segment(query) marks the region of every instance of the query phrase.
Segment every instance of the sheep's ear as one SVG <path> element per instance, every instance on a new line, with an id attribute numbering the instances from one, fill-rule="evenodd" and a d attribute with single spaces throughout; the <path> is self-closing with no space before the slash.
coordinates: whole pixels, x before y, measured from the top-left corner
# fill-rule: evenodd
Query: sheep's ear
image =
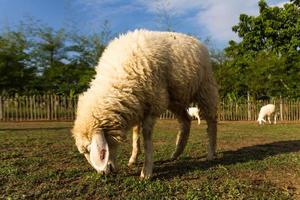
<path id="1" fill-rule="evenodd" d="M 92 165 L 91 161 L 90 160 L 90 155 L 88 153 L 84 153 L 85 158 L 86 158 L 90 165 L 91 164 Z"/>
<path id="2" fill-rule="evenodd" d="M 103 171 L 106 167 L 108 162 L 109 154 L 109 150 L 107 142 L 104 135 L 103 131 L 101 130 L 102 131 L 97 131 L 97 132 L 93 134 L 90 149 L 90 161 L 93 167 L 98 171 Z"/>

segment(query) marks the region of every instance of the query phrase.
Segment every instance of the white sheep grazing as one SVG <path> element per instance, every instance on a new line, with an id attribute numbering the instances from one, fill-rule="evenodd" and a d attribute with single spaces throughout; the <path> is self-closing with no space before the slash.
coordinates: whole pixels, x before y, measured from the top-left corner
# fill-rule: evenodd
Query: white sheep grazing
<path id="1" fill-rule="evenodd" d="M 199 126 L 201 122 L 199 114 L 200 110 L 199 111 L 198 107 L 191 107 L 187 109 L 187 111 L 190 116 L 190 117 L 194 117 L 198 120 L 198 124 Z"/>
<path id="2" fill-rule="evenodd" d="M 79 151 L 84 154 L 89 163 L 100 173 L 109 174 L 115 167 L 116 150 L 119 144 L 126 139 L 126 132 L 134 126 L 141 124 L 140 128 L 144 139 L 145 159 L 140 178 L 151 178 L 153 168 L 153 155 L 152 132 L 155 121 L 167 108 L 175 114 L 180 124 L 180 129 L 177 136 L 176 147 L 172 157 L 176 158 L 184 149 L 190 132 L 191 120 L 187 113 L 186 108 L 192 103 L 196 104 L 203 112 L 208 126 L 207 130 L 209 139 L 208 152 L 208 160 L 215 158 L 216 148 L 217 126 L 217 112 L 218 94 L 217 85 L 213 77 L 209 54 L 205 46 L 193 37 L 178 33 L 168 32 L 158 32 L 142 30 L 138 30 L 121 36 L 111 42 L 103 53 L 96 70 L 96 75 L 90 84 L 90 88 L 79 98 L 76 118 L 72 132 Z"/>
<path id="3" fill-rule="evenodd" d="M 276 115 L 275 110 L 275 105 L 273 104 L 268 104 L 266 105 L 261 107 L 258 117 L 258 119 L 257 120 L 259 124 L 261 124 L 266 123 L 265 119 L 264 119 L 266 115 L 268 119 L 268 121 L 271 125 L 271 119 L 270 121 L 271 115 L 275 114 L 274 115 L 274 124 L 276 124 L 277 113 Z"/>

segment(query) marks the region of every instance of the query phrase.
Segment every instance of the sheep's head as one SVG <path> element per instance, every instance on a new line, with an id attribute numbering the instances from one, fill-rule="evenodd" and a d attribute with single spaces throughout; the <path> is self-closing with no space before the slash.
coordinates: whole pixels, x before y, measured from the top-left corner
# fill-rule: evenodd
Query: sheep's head
<path id="1" fill-rule="evenodd" d="M 109 131 L 105 131 L 101 129 L 96 130 L 98 131 L 93 131 L 90 136 L 90 139 L 86 139 L 79 137 L 75 137 L 77 147 L 81 153 L 83 153 L 86 159 L 97 172 L 103 174 L 108 174 L 115 170 L 116 170 L 116 166 L 115 162 L 116 154 L 118 143 L 126 140 L 120 136 L 125 135 L 123 131 L 117 130 Z"/>
<path id="2" fill-rule="evenodd" d="M 258 118 L 257 121 L 260 125 L 266 122 L 263 118 Z"/>

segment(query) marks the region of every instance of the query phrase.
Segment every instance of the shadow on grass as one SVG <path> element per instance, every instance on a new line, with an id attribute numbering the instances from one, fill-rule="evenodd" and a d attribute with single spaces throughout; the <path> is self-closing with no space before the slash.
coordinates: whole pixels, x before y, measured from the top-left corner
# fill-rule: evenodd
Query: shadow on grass
<path id="1" fill-rule="evenodd" d="M 295 140 L 291 141 L 282 141 L 259 145 L 244 147 L 234 151 L 229 151 L 219 152 L 217 156 L 222 156 L 212 161 L 207 161 L 204 156 L 200 157 L 183 157 L 178 160 L 174 161 L 168 160 L 155 162 L 155 166 L 154 171 L 155 175 L 154 179 L 167 179 L 172 178 L 175 176 L 180 176 L 196 170 L 201 169 L 206 170 L 212 167 L 219 165 L 229 165 L 238 163 L 242 163 L 250 161 L 262 160 L 270 156 L 300 151 L 300 140 Z"/>

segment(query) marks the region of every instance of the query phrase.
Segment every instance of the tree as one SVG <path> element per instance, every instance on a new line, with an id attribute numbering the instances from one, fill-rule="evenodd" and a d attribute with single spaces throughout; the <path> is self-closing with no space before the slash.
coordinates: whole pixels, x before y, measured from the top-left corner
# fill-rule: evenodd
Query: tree
<path id="1" fill-rule="evenodd" d="M 95 73 L 95 69 L 94 68 L 97 64 L 100 57 L 106 46 L 102 42 L 102 37 L 95 34 L 88 36 L 73 34 L 70 41 L 71 45 L 70 45 L 65 49 L 70 55 L 68 59 L 69 63 L 68 63 L 61 68 L 62 72 L 53 71 L 53 75 L 60 74 L 63 78 L 54 77 L 54 80 L 61 80 L 60 83 L 61 89 L 60 93 L 69 93 L 67 94 L 80 93 L 87 89 L 88 85 Z"/>
<path id="2" fill-rule="evenodd" d="M 66 33 L 63 29 L 55 30 L 31 18 L 25 22 L 21 22 L 19 26 L 13 28 L 9 28 L 4 32 L 0 34 L 0 92 L 19 93 L 52 93 L 70 95 L 81 93 L 88 87 L 90 81 L 95 73 L 95 68 L 101 55 L 104 50 L 106 42 L 111 36 L 108 21 L 103 25 L 103 29 L 99 34 L 85 35 L 80 35 L 76 32 L 70 33 Z"/>
<path id="3" fill-rule="evenodd" d="M 62 94 L 72 95 L 75 94 L 80 93 L 86 89 L 95 72 L 94 68 L 98 62 L 98 60 L 102 53 L 105 47 L 101 42 L 101 38 L 94 34 L 91 36 L 80 35 L 73 33 L 69 33 L 69 39 L 63 29 L 56 31 L 48 27 L 43 27 L 38 30 L 36 36 L 37 41 L 35 46 L 34 55 L 35 59 L 41 62 L 37 62 L 42 76 L 40 78 L 40 90 Z"/>
<path id="4" fill-rule="evenodd" d="M 19 32 L 10 31 L 5 33 L 0 36 L 0 92 L 6 92 L 11 93 L 18 92 L 20 93 L 31 90 L 34 86 L 34 82 L 36 71 L 35 67 L 25 66 L 29 58 L 28 54 L 26 52 L 28 45 L 28 41 L 23 33 Z"/>
<path id="5" fill-rule="evenodd" d="M 225 50 L 226 56 L 228 56 L 227 68 L 232 69 L 238 73 L 237 79 L 229 78 L 238 82 L 238 89 L 237 93 L 244 96 L 249 90 L 252 94 L 259 95 L 284 95 L 292 97 L 300 97 L 300 87 L 298 83 L 300 82 L 300 65 L 299 61 L 300 39 L 300 13 L 299 2 L 295 1 L 285 4 L 282 8 L 278 7 L 269 7 L 264 0 L 259 0 L 259 16 L 249 16 L 245 14 L 240 14 L 240 22 L 233 27 L 233 31 L 237 33 L 242 40 L 240 42 L 230 41 L 228 46 Z"/>
<path id="6" fill-rule="evenodd" d="M 88 67 L 95 67 L 101 55 L 105 48 L 105 45 L 101 42 L 101 37 L 95 34 L 88 36 L 73 34 L 71 38 L 71 43 L 72 44 L 67 47 L 67 51 L 72 55 L 69 59 L 71 63 L 76 63 L 81 65 L 85 65 Z"/>
<path id="7" fill-rule="evenodd" d="M 49 27 L 44 26 L 44 27 L 39 28 L 35 34 L 36 38 L 35 39 L 35 48 L 33 52 L 35 56 L 41 71 L 42 71 L 47 68 L 54 67 L 55 64 L 63 63 L 64 59 L 67 59 L 65 48 L 66 36 L 64 30 L 62 29 L 56 31 Z"/>

